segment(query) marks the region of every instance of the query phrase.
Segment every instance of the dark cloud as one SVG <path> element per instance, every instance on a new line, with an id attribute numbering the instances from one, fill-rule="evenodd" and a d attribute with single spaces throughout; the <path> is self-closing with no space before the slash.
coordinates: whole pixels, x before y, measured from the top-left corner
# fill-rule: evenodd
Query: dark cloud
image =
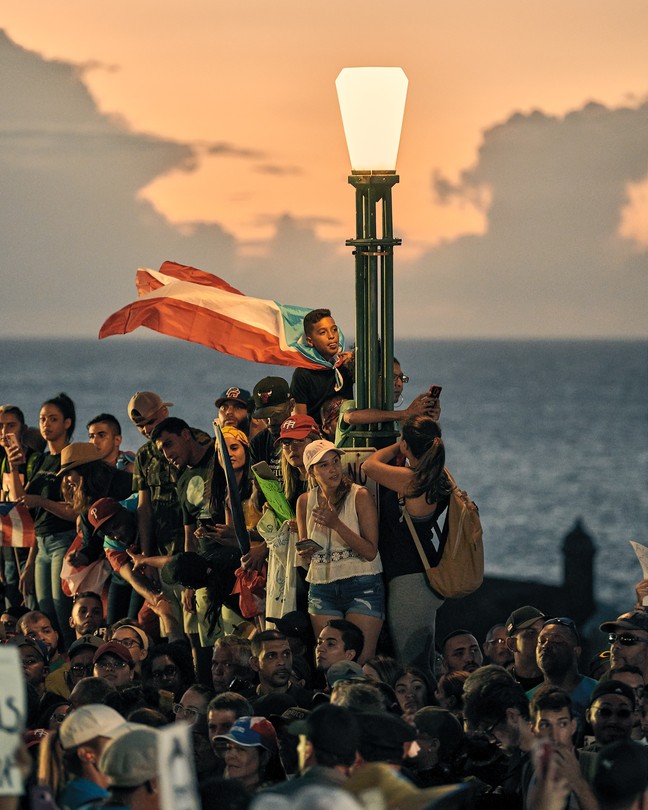
<path id="1" fill-rule="evenodd" d="M 208 145 L 205 151 L 210 155 L 215 155 L 255 160 L 263 159 L 265 155 L 262 151 L 241 148 L 226 142 L 221 142 Z"/>
<path id="2" fill-rule="evenodd" d="M 16 45 L 0 32 L 0 60 L 3 72 L 0 94 L 0 215 L 3 224 L 0 240 L 3 262 L 3 315 L 0 330 L 13 334 L 95 334 L 106 316 L 135 297 L 134 276 L 139 264 L 156 268 L 167 258 L 207 268 L 227 277 L 236 263 L 236 241 L 217 224 L 197 223 L 182 230 L 174 227 L 147 202 L 137 199 L 141 189 L 158 177 L 174 170 L 193 171 L 199 159 L 195 147 L 130 131 L 120 120 L 101 114 L 81 80 L 78 66 L 47 60 Z"/>
<path id="3" fill-rule="evenodd" d="M 432 189 L 441 202 L 487 200 L 487 232 L 479 236 L 464 236 L 433 249 L 408 268 L 397 298 L 406 318 L 399 327 L 414 335 L 418 329 L 428 334 L 431 323 L 439 335 L 456 335 L 458 323 L 466 335 L 576 336 L 638 336 L 646 333 L 645 301 L 648 253 L 617 235 L 622 209 L 627 202 L 628 184 L 644 180 L 648 163 L 648 101 L 637 106 L 612 109 L 592 102 L 559 118 L 537 111 L 527 114 L 515 113 L 508 120 L 486 130 L 476 163 L 463 172 L 455 184 L 436 173 L 432 178 Z M 421 295 L 424 284 L 430 295 Z"/>
<path id="4" fill-rule="evenodd" d="M 299 167 L 293 166 L 284 166 L 268 164 L 262 164 L 254 167 L 254 171 L 259 173 L 279 176 L 288 175 L 299 175 L 303 173 Z"/>
<path id="5" fill-rule="evenodd" d="M 329 218 L 300 218 L 290 213 L 277 217 L 250 210 L 250 221 L 272 223 L 274 237 L 263 243 L 241 245 L 217 223 L 193 223 L 176 228 L 138 195 L 156 178 L 178 170 L 194 171 L 205 153 L 232 156 L 273 166 L 262 153 L 227 143 L 185 144 L 134 132 L 122 120 L 102 114 L 83 83 L 81 67 L 47 59 L 17 46 L 0 32 L 0 61 L 4 77 L 0 85 L 0 248 L 3 260 L 1 332 L 16 335 L 94 335 L 106 316 L 134 298 L 134 273 L 139 264 L 155 268 L 166 259 L 191 264 L 221 276 L 248 294 L 306 306 L 330 306 L 348 333 L 353 325 L 354 265 L 351 250 L 318 238 L 316 227 L 338 223 Z M 431 176 L 431 192 L 437 200 L 481 206 L 488 230 L 482 235 L 463 236 L 435 247 L 413 262 L 395 259 L 396 333 L 402 336 L 634 336 L 645 333 L 647 251 L 617 235 L 622 209 L 626 205 L 628 184 L 643 181 L 648 163 L 648 100 L 614 110 L 592 103 L 558 118 L 539 112 L 516 114 L 486 131 L 476 162 L 453 183 L 438 172 Z"/>

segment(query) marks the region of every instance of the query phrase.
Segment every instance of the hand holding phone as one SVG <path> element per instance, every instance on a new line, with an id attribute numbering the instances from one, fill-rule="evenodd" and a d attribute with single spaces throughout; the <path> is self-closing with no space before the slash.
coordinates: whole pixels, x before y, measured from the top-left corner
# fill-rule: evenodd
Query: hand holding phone
<path id="1" fill-rule="evenodd" d="M 315 541 L 309 538 L 306 538 L 296 542 L 296 549 L 300 552 L 315 552 L 324 548 L 321 545 Z"/>

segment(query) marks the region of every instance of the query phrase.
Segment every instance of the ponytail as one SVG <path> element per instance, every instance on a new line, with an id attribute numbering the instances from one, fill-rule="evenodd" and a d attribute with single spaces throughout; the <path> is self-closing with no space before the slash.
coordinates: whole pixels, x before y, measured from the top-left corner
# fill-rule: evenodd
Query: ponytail
<path id="1" fill-rule="evenodd" d="M 450 492 L 452 487 L 444 471 L 445 463 L 445 449 L 438 424 L 428 416 L 413 416 L 406 420 L 402 429 L 402 436 L 417 461 L 416 466 L 413 470 L 414 476 L 406 496 L 412 499 L 424 495 L 427 503 L 432 505 L 447 496 Z"/>

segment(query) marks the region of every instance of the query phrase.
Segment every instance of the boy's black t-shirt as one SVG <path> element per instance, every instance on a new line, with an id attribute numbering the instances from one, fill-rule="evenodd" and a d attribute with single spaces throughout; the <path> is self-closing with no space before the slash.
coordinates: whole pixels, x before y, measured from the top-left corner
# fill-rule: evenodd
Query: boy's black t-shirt
<path id="1" fill-rule="evenodd" d="M 315 370 L 303 368 L 295 368 L 291 383 L 291 393 L 297 404 L 305 404 L 307 408 L 307 413 L 321 426 L 320 410 L 323 403 L 329 398 L 337 394 L 346 399 L 353 399 L 353 388 L 354 380 L 347 366 L 341 365 L 338 369 L 343 379 L 343 384 L 341 390 L 335 391 L 336 377 L 335 370 L 326 368 Z"/>

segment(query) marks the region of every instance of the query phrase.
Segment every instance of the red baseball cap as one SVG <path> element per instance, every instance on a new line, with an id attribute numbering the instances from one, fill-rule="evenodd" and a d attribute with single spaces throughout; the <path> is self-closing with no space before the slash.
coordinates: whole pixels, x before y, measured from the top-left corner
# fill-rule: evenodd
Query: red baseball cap
<path id="1" fill-rule="evenodd" d="M 320 428 L 312 417 L 302 414 L 296 414 L 289 417 L 282 423 L 279 437 L 275 441 L 275 445 L 284 439 L 293 439 L 300 440 L 306 438 L 313 433 L 320 437 Z"/>
<path id="2" fill-rule="evenodd" d="M 112 498 L 100 498 L 93 504 L 88 511 L 88 520 L 94 529 L 94 533 L 107 521 L 118 513 L 122 508 L 119 502 Z"/>

